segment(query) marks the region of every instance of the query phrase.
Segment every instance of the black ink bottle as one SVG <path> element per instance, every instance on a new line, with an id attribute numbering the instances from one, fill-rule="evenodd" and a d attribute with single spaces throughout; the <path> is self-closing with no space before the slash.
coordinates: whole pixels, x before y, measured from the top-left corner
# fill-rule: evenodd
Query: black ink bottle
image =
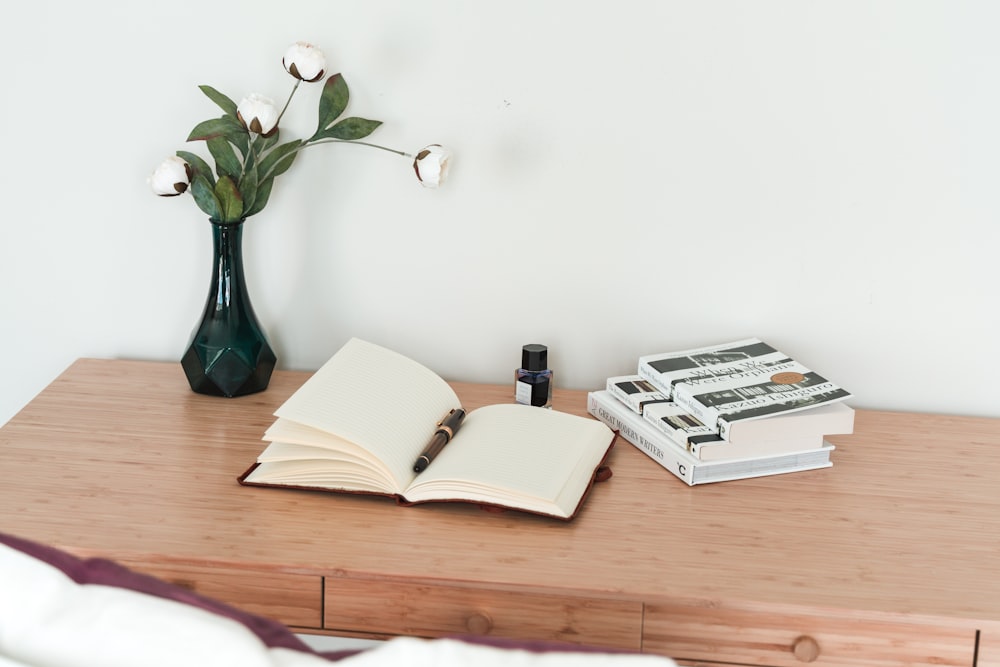
<path id="1" fill-rule="evenodd" d="M 547 346 L 538 344 L 523 345 L 521 367 L 515 371 L 515 402 L 538 407 L 551 408 L 552 391 L 553 385 L 552 380 L 553 372 L 547 368 Z"/>

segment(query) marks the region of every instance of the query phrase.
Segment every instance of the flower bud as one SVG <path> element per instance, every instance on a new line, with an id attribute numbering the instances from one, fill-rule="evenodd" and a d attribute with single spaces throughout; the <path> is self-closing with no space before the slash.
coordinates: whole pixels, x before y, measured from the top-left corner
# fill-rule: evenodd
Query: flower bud
<path id="1" fill-rule="evenodd" d="M 190 165 L 179 156 L 169 156 L 157 167 L 148 180 L 154 193 L 161 196 L 174 196 L 184 193 L 190 183 L 192 174 Z"/>
<path id="2" fill-rule="evenodd" d="M 237 107 L 237 117 L 240 123 L 251 132 L 269 137 L 277 127 L 279 112 L 273 101 L 265 96 L 254 93 L 244 98 Z"/>
<path id="3" fill-rule="evenodd" d="M 414 170 L 418 179 L 423 186 L 430 188 L 435 188 L 444 183 L 447 175 L 451 152 L 437 144 L 432 144 L 420 151 L 416 156 L 413 163 Z"/>
<path id="4" fill-rule="evenodd" d="M 308 82 L 315 82 L 322 78 L 326 69 L 326 61 L 324 53 L 318 48 L 309 43 L 300 41 L 290 46 L 283 57 L 282 63 L 286 70 L 296 78 Z"/>

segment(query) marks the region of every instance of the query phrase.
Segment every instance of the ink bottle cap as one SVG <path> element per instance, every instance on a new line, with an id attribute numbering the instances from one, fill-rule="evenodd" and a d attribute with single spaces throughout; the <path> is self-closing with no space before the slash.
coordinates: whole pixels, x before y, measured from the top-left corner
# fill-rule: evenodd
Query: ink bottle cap
<path id="1" fill-rule="evenodd" d="M 527 344 L 522 347 L 522 362 L 521 367 L 526 370 L 535 372 L 539 371 L 543 371 L 547 369 L 547 346 L 538 344 Z"/>

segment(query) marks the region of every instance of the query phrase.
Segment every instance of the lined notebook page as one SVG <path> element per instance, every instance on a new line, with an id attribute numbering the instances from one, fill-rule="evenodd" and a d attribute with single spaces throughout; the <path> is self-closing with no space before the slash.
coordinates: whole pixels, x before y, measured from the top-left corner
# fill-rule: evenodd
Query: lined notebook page
<path id="1" fill-rule="evenodd" d="M 401 489 L 413 478 L 413 463 L 433 433 L 439 420 L 452 409 L 461 406 L 458 397 L 446 382 L 421 364 L 386 348 L 355 338 L 348 342 L 275 412 L 276 416 L 356 442 L 372 452 L 387 465 Z"/>
<path id="2" fill-rule="evenodd" d="M 404 495 L 408 500 L 424 500 L 436 498 L 462 499 L 516 505 L 540 511 L 570 515 L 611 443 L 613 432 L 597 420 L 515 403 L 481 407 L 469 414 L 457 435 L 415 481 Z"/>

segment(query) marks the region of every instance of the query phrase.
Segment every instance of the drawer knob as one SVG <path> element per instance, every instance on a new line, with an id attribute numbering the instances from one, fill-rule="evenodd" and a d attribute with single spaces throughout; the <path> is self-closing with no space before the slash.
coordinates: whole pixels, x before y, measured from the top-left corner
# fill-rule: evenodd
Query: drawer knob
<path id="1" fill-rule="evenodd" d="M 472 634 L 483 635 L 487 634 L 493 629 L 493 622 L 490 616 L 484 613 L 478 612 L 468 617 L 466 623 L 467 628 Z"/>
<path id="2" fill-rule="evenodd" d="M 804 635 L 797 638 L 793 643 L 792 650 L 793 654 L 797 660 L 808 663 L 816 660 L 820 654 L 820 647 L 817 641 L 810 636 Z"/>

